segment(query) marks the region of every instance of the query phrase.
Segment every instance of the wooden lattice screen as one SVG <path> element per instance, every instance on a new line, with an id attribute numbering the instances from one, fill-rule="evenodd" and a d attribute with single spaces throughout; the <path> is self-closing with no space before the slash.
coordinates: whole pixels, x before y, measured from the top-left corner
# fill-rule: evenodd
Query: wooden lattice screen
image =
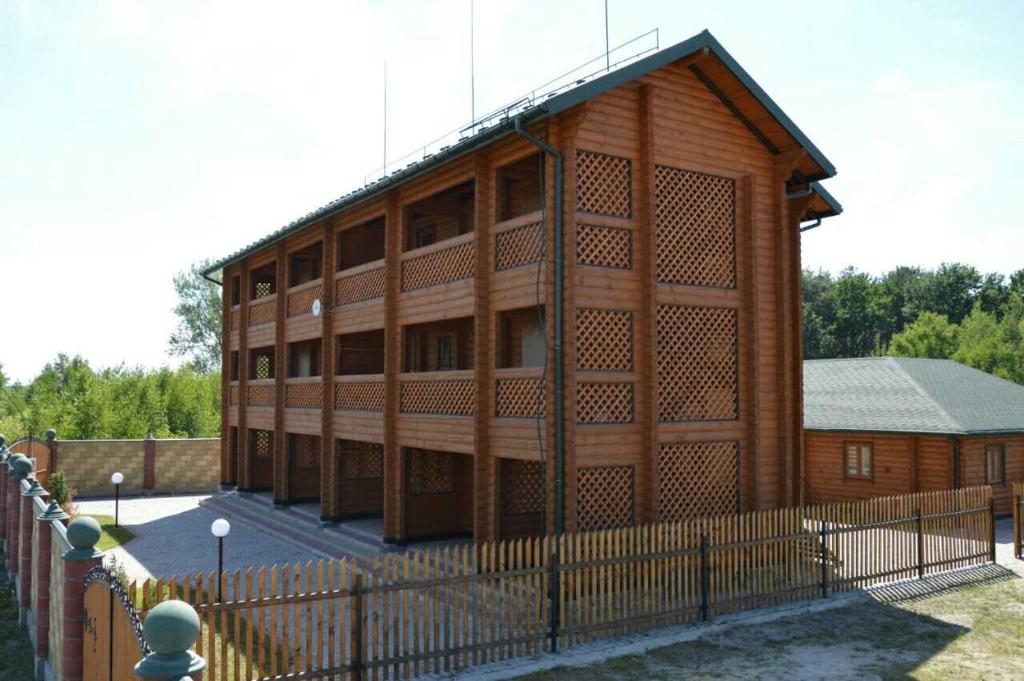
<path id="1" fill-rule="evenodd" d="M 584 151 L 577 151 L 577 209 L 582 212 L 624 217 L 631 217 L 631 161 L 625 158 Z"/>
<path id="2" fill-rule="evenodd" d="M 582 223 L 577 226 L 577 259 L 580 264 L 587 265 L 623 269 L 632 269 L 632 231 L 628 229 Z"/>
<path id="3" fill-rule="evenodd" d="M 538 262 L 542 259 L 543 245 L 543 237 L 540 223 L 533 223 L 499 232 L 496 237 L 495 260 L 495 271 L 501 271 Z"/>
<path id="4" fill-rule="evenodd" d="M 256 429 L 249 429 L 251 454 L 254 462 L 266 462 L 273 460 L 272 435 L 272 431 Z"/>
<path id="5" fill-rule="evenodd" d="M 415 495 L 437 494 L 452 493 L 455 488 L 455 455 L 447 452 L 437 452 L 410 448 L 408 460 L 408 473 L 409 493 Z"/>
<path id="6" fill-rule="evenodd" d="M 581 468 L 577 472 L 577 528 L 581 531 L 605 529 L 629 526 L 634 524 L 635 483 L 633 466 L 602 466 Z"/>
<path id="7" fill-rule="evenodd" d="M 338 278 L 335 284 L 335 304 L 340 306 L 383 297 L 384 293 L 385 271 L 384 267 L 377 268 Z"/>
<path id="8" fill-rule="evenodd" d="M 400 386 L 400 412 L 405 413 L 414 413 L 459 416 L 473 416 L 475 408 L 475 381 L 471 379 L 443 379 L 439 380 L 423 380 L 403 381 Z"/>
<path id="9" fill-rule="evenodd" d="M 275 402 L 275 389 L 273 384 L 265 383 L 254 384 L 250 383 L 246 392 L 247 396 L 246 404 L 249 406 L 261 407 L 274 406 Z"/>
<path id="10" fill-rule="evenodd" d="M 307 383 L 287 384 L 285 389 L 286 391 L 286 407 L 293 408 L 320 409 L 322 401 L 322 383 Z"/>
<path id="11" fill-rule="evenodd" d="M 736 288 L 735 181 L 728 178 L 661 166 L 657 166 L 656 171 L 656 268 L 658 280 L 663 282 L 715 287 Z"/>
<path id="12" fill-rule="evenodd" d="M 273 378 L 271 370 L 272 364 L 272 356 L 268 354 L 260 354 L 255 356 L 254 369 L 254 377 L 257 379 L 268 379 Z"/>
<path id="13" fill-rule="evenodd" d="M 291 456 L 291 461 L 294 468 L 299 469 L 315 469 L 320 467 L 320 458 L 321 454 L 320 437 L 318 436 L 294 434 L 290 436 L 292 445 Z"/>
<path id="14" fill-rule="evenodd" d="M 274 322 L 276 320 L 277 302 L 275 297 L 270 299 L 250 306 L 248 313 L 248 326 L 252 327 L 263 324 Z"/>
<path id="15" fill-rule="evenodd" d="M 367 381 L 365 382 L 338 382 L 335 386 L 335 395 L 334 408 L 338 410 L 383 411 L 384 403 L 384 381 Z"/>
<path id="16" fill-rule="evenodd" d="M 475 263 L 474 259 L 475 245 L 474 241 L 467 241 L 446 249 L 435 251 L 403 261 L 401 271 L 401 285 L 403 291 L 407 291 L 442 284 L 473 277 Z"/>
<path id="17" fill-rule="evenodd" d="M 337 445 L 340 458 L 340 474 L 342 478 L 354 480 L 361 479 L 383 479 L 383 444 L 339 439 Z"/>
<path id="18" fill-rule="evenodd" d="M 503 515 L 523 515 L 544 512 L 543 462 L 511 459 L 502 459 L 501 464 L 501 511 Z"/>
<path id="19" fill-rule="evenodd" d="M 233 406 L 239 404 L 239 386 L 236 384 L 230 386 L 229 391 L 229 404 Z"/>
<path id="20" fill-rule="evenodd" d="M 659 305 L 657 311 L 657 355 L 659 420 L 663 422 L 701 420 L 735 420 L 738 416 L 738 367 L 737 344 L 738 323 L 736 309 L 672 305 Z"/>
<path id="21" fill-rule="evenodd" d="M 543 416 L 545 408 L 545 398 L 544 381 L 540 378 L 498 378 L 496 382 L 496 416 L 500 417 L 523 418 L 535 418 Z"/>
<path id="22" fill-rule="evenodd" d="M 631 423 L 634 419 L 634 386 L 632 382 L 578 382 L 577 387 L 577 422 L 583 424 Z"/>
<path id="23" fill-rule="evenodd" d="M 577 309 L 576 323 L 577 345 L 577 369 L 583 371 L 631 371 L 633 367 L 633 313 L 628 311 L 587 308 Z"/>
<path id="24" fill-rule="evenodd" d="M 664 444 L 660 446 L 658 457 L 658 495 L 659 521 L 678 521 L 701 517 L 723 515 L 738 511 L 738 467 L 739 445 L 734 441 L 719 442 L 691 442 Z"/>
<path id="25" fill-rule="evenodd" d="M 287 301 L 287 317 L 298 316 L 311 313 L 313 301 L 321 299 L 323 289 L 322 284 L 317 284 L 305 289 L 288 294 Z"/>

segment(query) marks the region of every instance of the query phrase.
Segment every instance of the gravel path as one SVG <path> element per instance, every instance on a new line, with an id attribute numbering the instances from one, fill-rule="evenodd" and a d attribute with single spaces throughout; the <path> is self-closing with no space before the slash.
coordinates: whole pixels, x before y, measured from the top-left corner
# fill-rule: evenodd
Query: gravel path
<path id="1" fill-rule="evenodd" d="M 124 567 L 129 577 L 134 578 L 178 576 L 216 570 L 216 542 L 210 532 L 210 524 L 219 516 L 198 504 L 209 495 L 192 496 L 138 497 L 120 500 L 120 522 L 137 536 L 127 544 L 110 551 Z M 244 523 L 234 523 L 225 542 L 224 563 L 225 571 L 278 563 L 315 560 L 319 557 L 293 544 L 261 533 Z M 111 499 L 77 501 L 79 513 L 114 515 L 114 503 Z"/>

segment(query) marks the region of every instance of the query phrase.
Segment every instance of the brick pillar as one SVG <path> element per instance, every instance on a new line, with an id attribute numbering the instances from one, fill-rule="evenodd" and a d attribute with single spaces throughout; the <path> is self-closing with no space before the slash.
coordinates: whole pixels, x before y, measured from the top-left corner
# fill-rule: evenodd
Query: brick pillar
<path id="1" fill-rule="evenodd" d="M 7 503 L 6 492 L 8 485 L 8 466 L 5 460 L 0 463 L 0 542 L 6 543 L 7 533 Z"/>
<path id="2" fill-rule="evenodd" d="M 7 485 L 6 495 L 7 519 L 7 536 L 5 544 L 5 551 L 9 575 L 13 577 L 19 570 L 18 558 L 19 554 L 20 503 L 20 481 L 9 475 Z"/>
<path id="3" fill-rule="evenodd" d="M 52 538 L 51 521 L 40 516 L 36 521 L 36 531 L 38 535 L 38 559 L 37 580 L 34 586 L 38 611 L 35 613 L 36 635 L 35 655 L 38 667 L 41 661 L 48 659 L 49 651 L 49 612 L 51 557 L 51 544 Z"/>
<path id="4" fill-rule="evenodd" d="M 83 673 L 83 635 L 84 592 L 83 579 L 89 569 L 103 564 L 103 553 L 94 548 L 101 535 L 100 525 L 93 519 L 86 517 L 78 517 L 68 525 L 67 534 L 68 541 L 74 548 L 61 556 L 65 562 L 62 604 L 62 622 L 63 626 L 61 651 L 63 671 L 62 681 L 81 681 Z"/>
<path id="5" fill-rule="evenodd" d="M 19 604 L 22 613 L 27 614 L 27 610 L 31 607 L 32 579 L 32 535 L 34 528 L 33 495 L 22 495 L 19 500 L 20 504 L 19 553 Z"/>
<path id="6" fill-rule="evenodd" d="M 58 462 L 59 450 L 56 438 L 57 434 L 55 430 L 51 428 L 46 432 L 46 444 L 49 450 L 49 457 L 50 455 L 48 470 L 51 475 L 58 471 Z"/>
<path id="7" fill-rule="evenodd" d="M 156 440 L 152 434 L 143 442 L 144 454 L 144 473 L 143 486 L 144 492 L 152 492 L 156 486 L 155 462 L 156 448 Z"/>

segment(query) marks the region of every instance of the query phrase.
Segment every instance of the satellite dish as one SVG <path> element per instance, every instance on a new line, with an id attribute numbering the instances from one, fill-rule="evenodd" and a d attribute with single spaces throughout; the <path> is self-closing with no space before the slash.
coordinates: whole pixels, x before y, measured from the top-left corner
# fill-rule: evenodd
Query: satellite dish
<path id="1" fill-rule="evenodd" d="M 319 316 L 321 313 L 321 303 L 320 299 L 314 299 L 311 306 L 311 311 L 314 316 Z"/>

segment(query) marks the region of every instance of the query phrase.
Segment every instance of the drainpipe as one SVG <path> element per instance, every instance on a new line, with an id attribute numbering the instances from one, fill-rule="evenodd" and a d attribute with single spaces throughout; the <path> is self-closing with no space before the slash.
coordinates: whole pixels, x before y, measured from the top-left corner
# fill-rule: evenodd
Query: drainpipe
<path id="1" fill-rule="evenodd" d="M 522 125 L 522 116 L 517 116 L 514 120 L 515 132 L 532 144 L 554 158 L 555 164 L 555 210 L 554 220 L 555 238 L 555 298 L 554 321 L 555 398 L 555 533 L 560 536 L 564 531 L 564 448 L 563 403 L 564 380 L 563 371 L 563 219 L 563 157 L 557 149 L 528 132 Z"/>
<path id="2" fill-rule="evenodd" d="M 215 279 L 209 276 L 205 273 L 201 273 L 201 276 L 205 279 L 210 282 L 218 285 L 219 286 L 223 286 L 223 282 Z"/>
<path id="3" fill-rule="evenodd" d="M 960 447 L 958 439 L 950 435 L 949 440 L 953 448 L 953 488 L 958 490 L 961 486 L 960 460 L 961 458 Z"/>

